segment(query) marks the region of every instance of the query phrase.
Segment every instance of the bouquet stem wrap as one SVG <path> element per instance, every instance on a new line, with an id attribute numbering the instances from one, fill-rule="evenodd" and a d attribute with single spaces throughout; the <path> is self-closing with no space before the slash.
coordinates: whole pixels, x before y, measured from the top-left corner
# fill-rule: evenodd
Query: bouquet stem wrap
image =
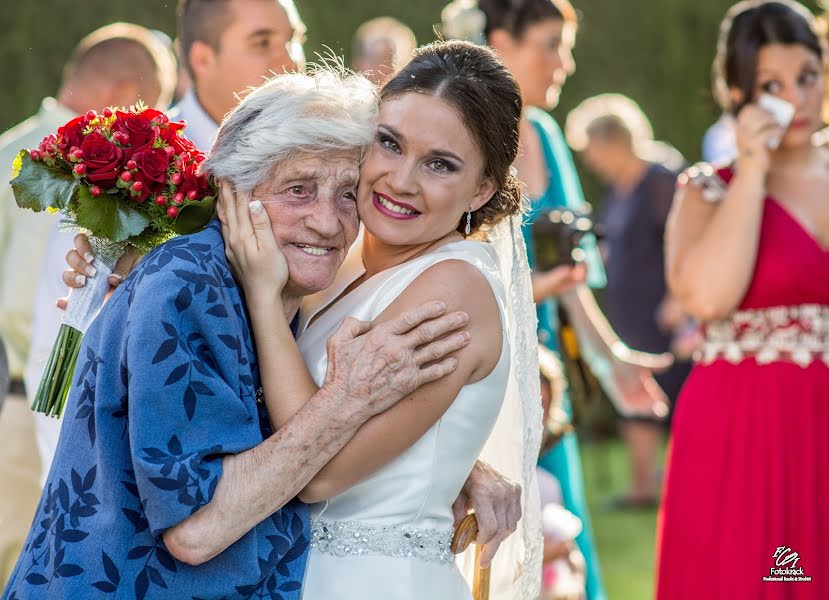
<path id="1" fill-rule="evenodd" d="M 88 277 L 85 287 L 71 290 L 66 310 L 63 316 L 57 340 L 51 353 L 31 409 L 58 418 L 62 414 L 72 381 L 76 362 L 83 336 L 101 308 L 110 287 L 108 279 L 118 259 L 124 253 L 125 245 L 90 236 L 89 240 L 95 255 L 93 265 L 97 270 L 95 277 Z"/>

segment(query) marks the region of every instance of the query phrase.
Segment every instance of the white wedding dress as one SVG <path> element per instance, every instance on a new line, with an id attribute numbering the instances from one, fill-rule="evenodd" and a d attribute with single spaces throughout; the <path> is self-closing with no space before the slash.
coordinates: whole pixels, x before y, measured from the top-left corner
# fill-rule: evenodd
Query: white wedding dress
<path id="1" fill-rule="evenodd" d="M 503 403 L 510 369 L 509 333 L 503 328 L 501 355 L 494 370 L 480 381 L 464 386 L 443 416 L 408 450 L 372 475 L 336 497 L 311 507 L 312 544 L 303 589 L 302 600 L 469 600 L 472 596 L 449 548 L 453 532 L 453 514 L 451 508 L 491 432 Z M 462 260 L 474 266 L 487 278 L 499 307 L 502 325 L 506 325 L 505 311 L 506 293 L 499 274 L 497 257 L 490 243 L 463 241 L 444 245 L 433 252 L 377 274 L 328 307 L 363 271 L 360 243 L 355 244 L 331 288 L 307 299 L 302 307 L 298 344 L 312 376 L 320 386 L 327 370 L 326 340 L 348 315 L 367 322 L 374 319 L 429 267 L 444 260 Z"/>

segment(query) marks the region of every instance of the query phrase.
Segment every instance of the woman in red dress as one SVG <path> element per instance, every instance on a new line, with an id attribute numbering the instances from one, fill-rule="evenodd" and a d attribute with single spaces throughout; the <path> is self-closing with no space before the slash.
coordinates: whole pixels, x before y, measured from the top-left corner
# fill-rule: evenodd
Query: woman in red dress
<path id="1" fill-rule="evenodd" d="M 657 600 L 824 600 L 829 598 L 829 149 L 813 145 L 811 137 L 820 128 L 826 51 L 815 30 L 812 15 L 801 5 L 787 1 L 742 3 L 732 8 L 723 24 L 715 68 L 722 103 L 737 119 L 738 158 L 733 166 L 718 170 L 706 164 L 689 170 L 682 180 L 667 229 L 667 266 L 669 286 L 687 310 L 703 322 L 705 342 L 677 405 L 658 541 Z M 793 115 L 774 115 L 764 94 L 793 104 Z"/>

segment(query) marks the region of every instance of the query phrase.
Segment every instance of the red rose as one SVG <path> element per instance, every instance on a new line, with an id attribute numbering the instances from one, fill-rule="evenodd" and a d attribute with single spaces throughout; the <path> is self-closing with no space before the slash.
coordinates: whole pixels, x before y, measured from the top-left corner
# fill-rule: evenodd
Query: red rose
<path id="1" fill-rule="evenodd" d="M 142 182 L 145 189 L 146 195 L 159 193 L 163 188 L 167 179 L 167 171 L 169 164 L 169 160 L 165 151 L 160 148 L 153 148 L 135 153 L 132 157 L 136 164 L 135 180 Z"/>
<path id="2" fill-rule="evenodd" d="M 192 191 L 196 191 L 196 200 L 200 200 L 206 196 L 210 195 L 211 190 L 206 176 L 201 174 L 198 168 L 198 163 L 190 162 L 181 173 L 183 178 L 182 184 L 178 187 L 178 191 L 182 193 L 187 197 L 188 193 Z"/>
<path id="3" fill-rule="evenodd" d="M 184 123 L 177 121 L 171 121 L 161 128 L 161 139 L 170 145 L 176 144 L 180 144 L 182 139 L 183 139 L 179 133 L 184 127 Z"/>
<path id="4" fill-rule="evenodd" d="M 81 115 L 72 120 L 58 129 L 59 138 L 58 147 L 64 159 L 68 160 L 68 155 L 73 147 L 80 147 L 84 139 L 83 131 L 88 124 L 85 115 Z"/>
<path id="5" fill-rule="evenodd" d="M 108 189 L 115 185 L 118 174 L 125 161 L 124 151 L 99 132 L 95 131 L 85 138 L 80 147 L 83 152 L 84 159 L 83 164 L 87 165 L 86 176 L 89 181 L 96 184 L 103 189 Z"/>
<path id="6" fill-rule="evenodd" d="M 139 114 L 143 117 L 155 122 L 156 125 L 163 125 L 169 122 L 169 119 L 166 114 L 156 109 L 152 108 L 148 108 Z"/>
<path id="7" fill-rule="evenodd" d="M 146 116 L 118 111 L 116 114 L 116 119 L 112 127 L 113 132 L 118 131 L 127 135 L 129 139 L 130 153 L 131 154 L 150 146 L 159 135 L 159 128 L 155 125 Z"/>

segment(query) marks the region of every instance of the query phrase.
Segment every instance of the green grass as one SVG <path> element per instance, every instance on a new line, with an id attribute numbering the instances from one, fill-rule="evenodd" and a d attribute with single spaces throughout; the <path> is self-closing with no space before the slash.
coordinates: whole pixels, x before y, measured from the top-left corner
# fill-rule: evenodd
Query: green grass
<path id="1" fill-rule="evenodd" d="M 609 600 L 649 600 L 653 598 L 654 553 L 656 510 L 642 511 L 618 511 L 609 509 L 608 505 L 612 497 L 623 492 L 627 486 L 628 463 L 624 446 L 617 440 L 582 443 L 582 457 L 587 497 L 604 580 Z"/>

